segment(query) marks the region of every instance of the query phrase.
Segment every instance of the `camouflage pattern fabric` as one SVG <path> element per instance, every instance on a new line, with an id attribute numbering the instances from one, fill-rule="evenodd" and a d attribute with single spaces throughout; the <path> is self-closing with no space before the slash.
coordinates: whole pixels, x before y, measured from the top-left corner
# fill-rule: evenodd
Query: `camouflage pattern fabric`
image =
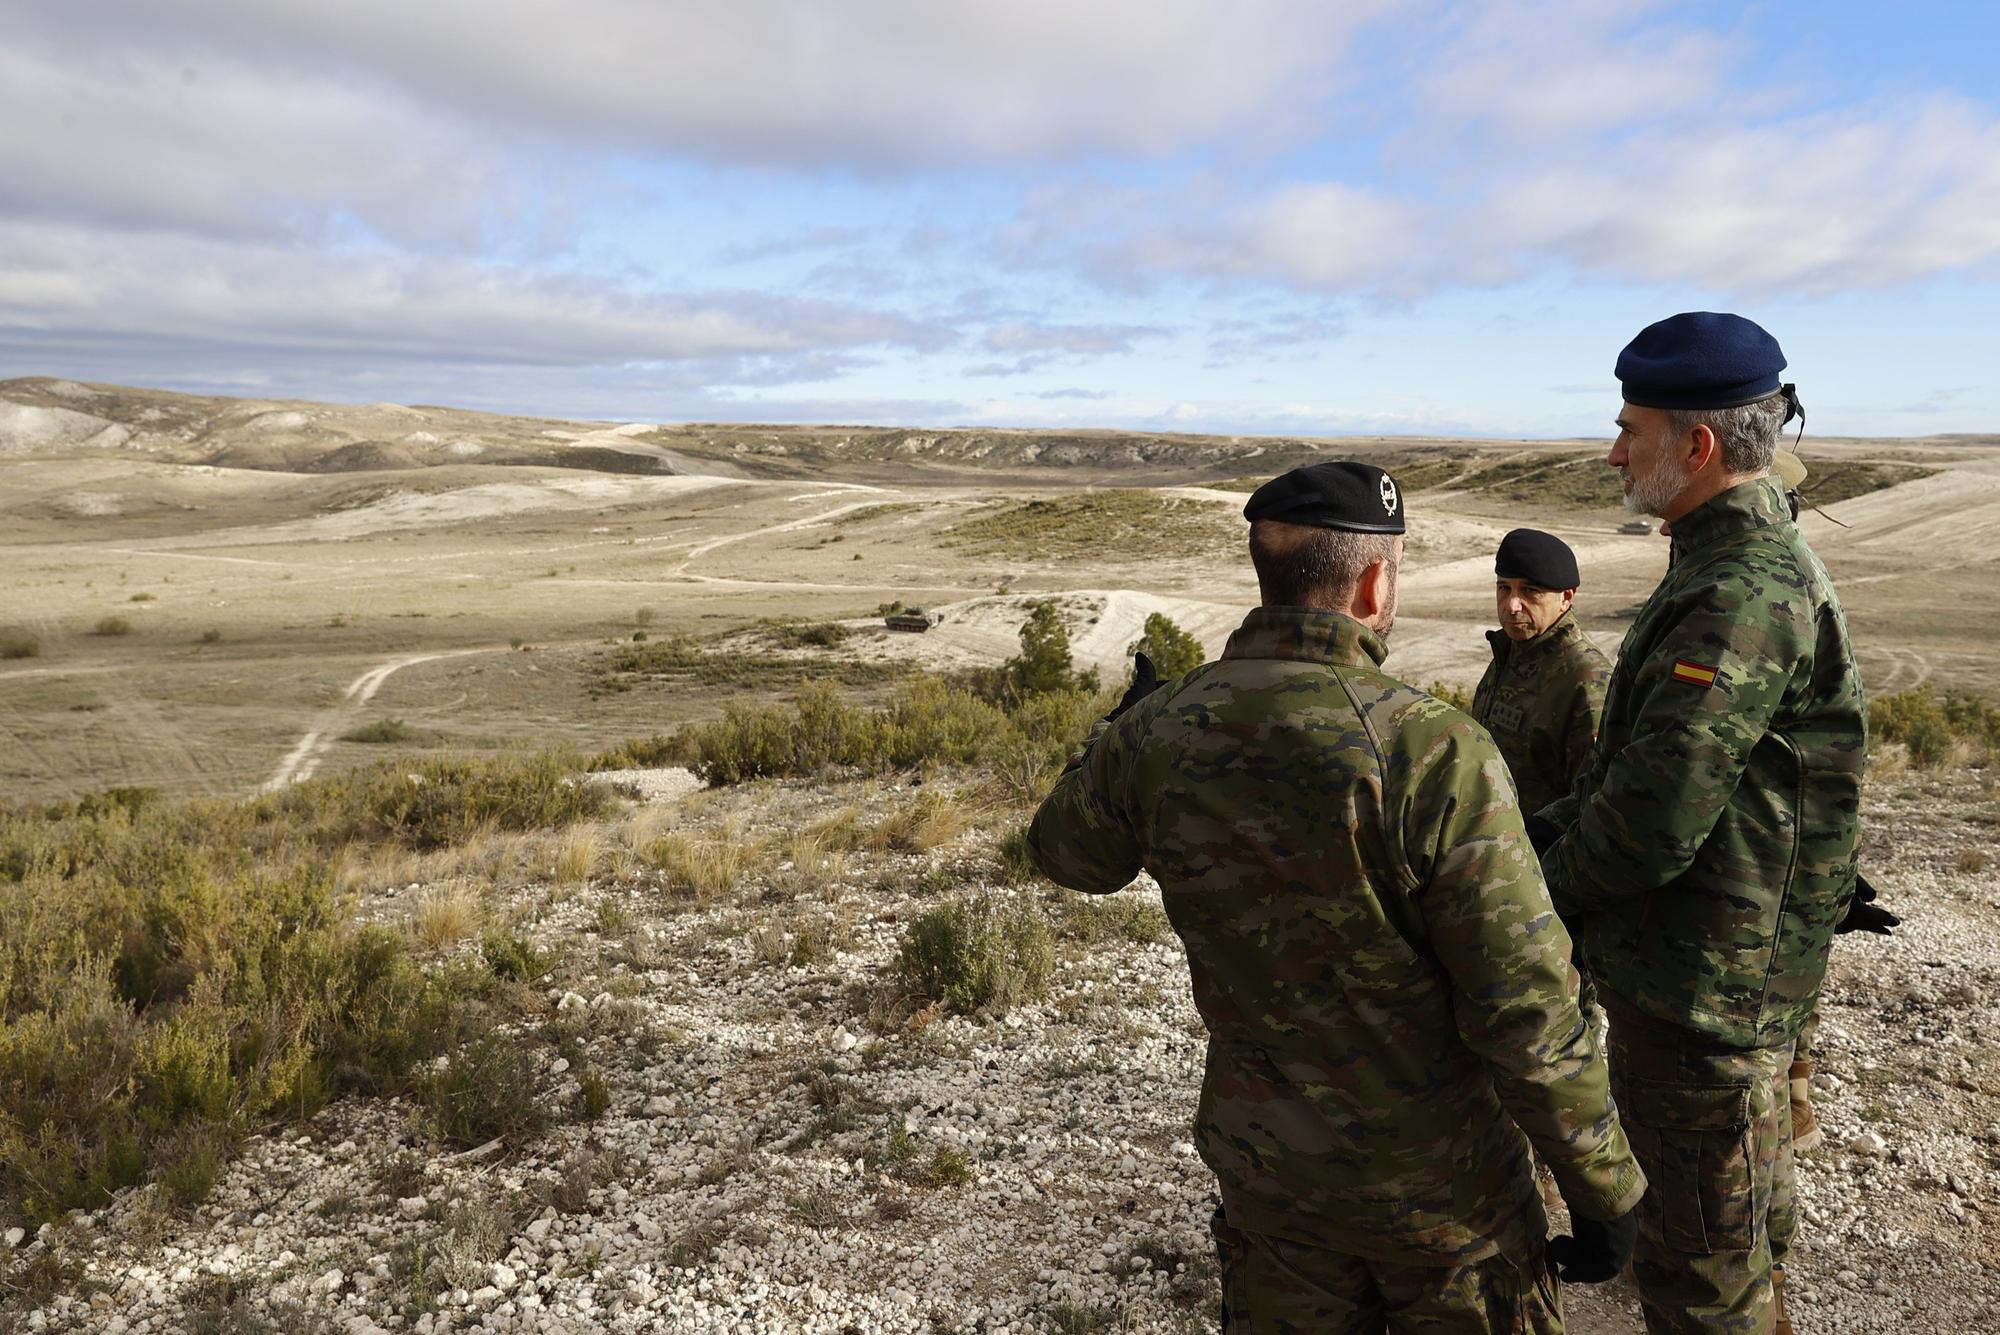
<path id="1" fill-rule="evenodd" d="M 1383 1262 L 1466 1263 L 1540 1242 L 1547 1224 L 1527 1155 L 1531 1138 L 1574 1208 L 1608 1219 L 1634 1207 L 1644 1187 L 1608 1098 L 1607 1074 L 1578 1011 L 1569 937 L 1549 902 L 1498 750 L 1468 716 L 1378 671 L 1383 642 L 1352 618 L 1303 608 L 1258 608 L 1233 635 L 1222 658 L 1158 689 L 1101 731 L 1035 814 L 1027 842 L 1036 866 L 1057 883 L 1096 894 L 1120 890 L 1144 867 L 1161 883 L 1165 908 L 1187 951 L 1194 999 L 1211 1037 L 1195 1135 L 1234 1227 Z"/>
<path id="2" fill-rule="evenodd" d="M 1633 1270 L 1649 1332 L 1679 1335 L 1717 1331 L 1761 1335 L 1773 1330 L 1776 1311 L 1770 1272 L 1784 1263 L 1797 1229 L 1797 1208 L 1788 1086 L 1791 1045 L 1746 1050 L 1717 1047 L 1678 1027 L 1611 1003 L 1611 1079 L 1633 1147 L 1651 1183 L 1640 1211 Z"/>
<path id="3" fill-rule="evenodd" d="M 1763 478 L 1733 487 L 1673 524 L 1678 558 L 1628 631 L 1610 680 L 1594 760 L 1572 794 L 1542 814 L 1569 831 L 1543 858 L 1550 892 L 1585 948 L 1595 981 L 1645 1014 L 1686 1028 L 1727 1048 L 1788 1047 L 1815 1006 L 1833 931 L 1853 886 L 1866 736 L 1864 700 L 1845 621 L 1828 575 L 1791 519 L 1779 484 Z"/>
<path id="4" fill-rule="evenodd" d="M 1612 663 L 1585 636 L 1572 611 L 1566 613 L 1533 639 L 1517 642 L 1500 630 L 1486 632 L 1494 655 L 1475 691 L 1471 715 L 1489 730 L 1510 770 L 1524 814 L 1536 812 L 1568 794 L 1591 760 Z"/>
<path id="5" fill-rule="evenodd" d="M 1457 1266 L 1416 1266 L 1385 1263 L 1237 1230 L 1218 1211 L 1211 1224 L 1222 1272 L 1222 1335 L 1379 1335 L 1383 1331 L 1505 1335 L 1560 1335 L 1563 1329 L 1559 1287 L 1536 1246 L 1527 1260 L 1500 1255 Z"/>

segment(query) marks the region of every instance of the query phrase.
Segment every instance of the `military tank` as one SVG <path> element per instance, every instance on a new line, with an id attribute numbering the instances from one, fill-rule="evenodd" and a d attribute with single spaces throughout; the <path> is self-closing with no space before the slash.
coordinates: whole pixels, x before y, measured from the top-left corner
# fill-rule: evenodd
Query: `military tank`
<path id="1" fill-rule="evenodd" d="M 925 632 L 942 619 L 939 614 L 929 612 L 919 607 L 910 607 L 884 616 L 884 624 L 888 629 L 918 633 Z"/>

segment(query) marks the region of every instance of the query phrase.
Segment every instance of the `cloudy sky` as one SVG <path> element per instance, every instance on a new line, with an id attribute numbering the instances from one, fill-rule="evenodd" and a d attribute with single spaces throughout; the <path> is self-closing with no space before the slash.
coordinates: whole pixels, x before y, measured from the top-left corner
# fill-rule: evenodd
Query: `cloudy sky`
<path id="1" fill-rule="evenodd" d="M 1678 309 L 1736 309 L 1766 323 L 1785 346 L 1816 432 L 1887 435 L 2000 429 L 2000 141 L 2000 14 L 1963 3 L 1780 0 L 1757 4 L 1369 0 L 730 0 L 300 0 L 0 0 L 0 376 L 50 374 L 216 393 L 435 403 L 601 418 L 1111 426 L 1172 430 L 1602 435 L 1617 407 L 1611 362 L 1639 326 Z"/>

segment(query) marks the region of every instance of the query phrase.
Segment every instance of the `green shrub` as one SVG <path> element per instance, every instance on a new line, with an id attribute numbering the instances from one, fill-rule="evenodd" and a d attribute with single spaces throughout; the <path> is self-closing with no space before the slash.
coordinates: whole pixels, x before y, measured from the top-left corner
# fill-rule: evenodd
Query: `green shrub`
<path id="1" fill-rule="evenodd" d="M 325 848 L 356 840 L 399 843 L 417 849 L 443 848 L 484 830 L 558 829 L 608 812 L 614 797 L 599 786 L 575 782 L 582 762 L 556 752 L 528 756 L 478 760 L 434 758 L 368 769 L 291 786 L 256 802 L 251 812 L 261 821 L 307 826 Z"/>
<path id="2" fill-rule="evenodd" d="M 1015 1005 L 1044 993 L 1053 958 L 1050 936 L 1042 918 L 1028 905 L 1010 897 L 980 896 L 959 900 L 927 911 L 912 923 L 901 944 L 897 968 L 904 986 L 915 996 L 936 1001 L 957 1012 L 1003 1015 Z"/>
<path id="3" fill-rule="evenodd" d="M 2000 748 L 2000 708 L 1973 692 L 1949 687 L 1941 699 L 1928 686 L 1876 698 L 1869 706 L 1869 728 L 1875 742 L 1901 742 L 1907 749 L 1912 763 L 1925 768 L 1939 766 L 1961 753 L 1980 765 L 1990 763 Z"/>
<path id="4" fill-rule="evenodd" d="M 909 1180 L 919 1185 L 933 1189 L 971 1184 L 975 1177 L 969 1154 L 961 1148 L 939 1146 L 934 1150 L 930 1159 L 909 1175 Z"/>
<path id="5" fill-rule="evenodd" d="M 426 1073 L 418 1082 L 416 1093 L 424 1131 L 439 1141 L 461 1148 L 473 1148 L 499 1137 L 520 1138 L 538 1134 L 550 1121 L 536 1090 L 533 1054 L 515 1037 L 497 1033 L 482 1034 L 455 1052 L 442 1066 Z"/>
<path id="6" fill-rule="evenodd" d="M 369 744 L 394 744 L 412 741 L 421 735 L 418 730 L 401 720 L 393 717 L 376 721 L 341 735 L 340 740 L 347 742 Z"/>
<path id="7" fill-rule="evenodd" d="M 1119 894 L 1105 897 L 1085 896 L 1064 892 L 1052 901 L 1057 917 L 1057 932 L 1062 937 L 1090 947 L 1120 938 L 1144 945 L 1160 941 L 1172 933 L 1171 921 L 1161 907 L 1133 894 Z"/>
<path id="8" fill-rule="evenodd" d="M 1432 681 L 1426 689 L 1426 693 L 1444 703 L 1462 711 L 1469 712 L 1474 704 L 1472 694 L 1448 682 L 1439 679 Z"/>
<path id="9" fill-rule="evenodd" d="M 1041 875 L 1030 856 L 1026 826 L 1016 826 L 1009 829 L 997 843 L 994 855 L 999 866 L 1001 879 L 1008 884 L 1020 884 L 1035 880 Z"/>
<path id="10" fill-rule="evenodd" d="M 1010 768 L 1059 765 L 1109 703 L 1095 694 L 1075 689 L 1029 695 L 1007 709 L 966 686 L 927 677 L 905 682 L 881 709 L 868 709 L 827 684 L 807 684 L 788 705 L 731 705 L 720 721 L 685 726 L 670 737 L 641 740 L 595 758 L 595 769 L 682 762 L 707 784 L 720 786 L 762 777 L 810 776 L 841 767 L 874 772 L 932 764 L 970 765 L 1001 757 Z"/>
<path id="11" fill-rule="evenodd" d="M 1162 680 L 1171 680 L 1194 670 L 1207 659 L 1201 642 L 1162 613 L 1152 613 L 1145 620 L 1142 637 L 1133 647 L 1134 652 L 1145 652 L 1153 662 Z"/>
<path id="12" fill-rule="evenodd" d="M 600 1120 L 610 1107 L 610 1091 L 602 1075 L 594 1069 L 586 1069 L 580 1077 L 575 1103 L 576 1120 L 593 1121 Z"/>
<path id="13" fill-rule="evenodd" d="M 93 629 L 93 633 L 100 636 L 113 637 L 128 635 L 133 629 L 131 622 L 122 616 L 107 616 L 98 620 Z"/>
<path id="14" fill-rule="evenodd" d="M 553 956 L 538 949 L 526 939 L 495 931 L 486 933 L 482 941 L 482 956 L 495 978 L 532 984 L 545 977 L 553 968 Z"/>
<path id="15" fill-rule="evenodd" d="M 40 641 L 36 637 L 19 632 L 0 632 L 0 660 L 19 660 L 37 657 L 41 651 Z"/>
<path id="16" fill-rule="evenodd" d="M 1039 600 L 1031 604 L 1030 612 L 1019 633 L 1021 653 L 1003 666 L 1006 683 L 1016 698 L 1025 698 L 1040 694 L 1096 690 L 1095 673 L 1081 674 L 1074 669 L 1068 630 L 1055 603 L 1049 600 Z"/>
<path id="17" fill-rule="evenodd" d="M 0 1213 L 16 1212 L 38 1222 L 102 1204 L 113 1191 L 151 1179 L 182 1205 L 207 1194 L 245 1130 L 310 1116 L 344 1091 L 406 1091 L 412 1070 L 490 1024 L 483 999 L 496 980 L 485 966 L 467 961 L 428 976 L 414 964 L 401 934 L 355 924 L 325 855 L 356 834 L 355 805 L 328 795 L 366 792 L 368 779 L 351 785 L 288 795 L 289 801 L 163 803 L 148 789 L 126 789 L 41 808 L 0 808 Z"/>

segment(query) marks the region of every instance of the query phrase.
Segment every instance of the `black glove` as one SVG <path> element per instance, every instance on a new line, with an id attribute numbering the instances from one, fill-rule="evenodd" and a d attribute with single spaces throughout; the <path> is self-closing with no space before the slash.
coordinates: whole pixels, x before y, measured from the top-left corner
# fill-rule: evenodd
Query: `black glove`
<path id="1" fill-rule="evenodd" d="M 1162 684 L 1154 664 L 1145 651 L 1135 653 L 1133 678 L 1125 693 L 1118 703 L 1104 718 L 1107 723 L 1116 719 Z"/>
<path id="2" fill-rule="evenodd" d="M 1864 876 L 1857 873 L 1855 886 L 1846 915 L 1835 929 L 1836 935 L 1856 931 L 1865 931 L 1887 936 L 1901 921 L 1899 916 L 1875 904 L 1877 893 Z"/>
<path id="3" fill-rule="evenodd" d="M 1637 1236 L 1637 1208 L 1612 1221 L 1598 1221 L 1572 1213 L 1573 1235 L 1558 1236 L 1547 1243 L 1547 1257 L 1551 1268 L 1557 1269 L 1561 1280 L 1567 1283 L 1598 1283 L 1608 1281 L 1620 1273 L 1631 1259 Z"/>
<path id="4" fill-rule="evenodd" d="M 1525 820 L 1526 832 L 1538 858 L 1546 854 L 1565 834 L 1564 830 L 1537 814 L 1529 814 Z"/>

